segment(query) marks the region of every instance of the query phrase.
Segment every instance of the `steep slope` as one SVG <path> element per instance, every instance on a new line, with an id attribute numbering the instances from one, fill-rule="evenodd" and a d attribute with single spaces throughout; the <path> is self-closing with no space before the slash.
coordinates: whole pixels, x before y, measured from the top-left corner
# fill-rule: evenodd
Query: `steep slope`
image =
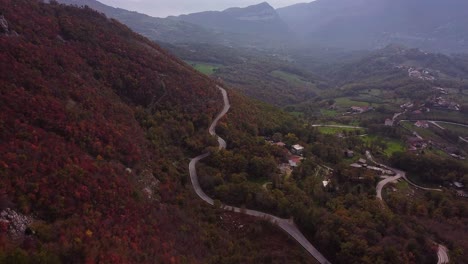
<path id="1" fill-rule="evenodd" d="M 408 46 L 443 52 L 468 51 L 466 43 L 468 39 L 468 2 L 461 0 L 440 1 L 436 0 L 425 1 L 421 0 L 406 1 L 402 0 L 379 0 L 375 1 L 367 0 L 350 1 L 346 0 L 319 0 L 306 4 L 300 4 L 278 9 L 278 13 L 283 20 L 303 38 L 306 43 L 315 43 L 328 46 L 333 46 L 350 49 L 357 49 L 380 48 L 392 43 L 400 43 Z"/>
<path id="2" fill-rule="evenodd" d="M 188 164 L 187 153 L 199 151 L 216 142 L 206 135 L 209 122 L 222 105 L 221 97 L 212 80 L 197 73 L 150 41 L 132 32 L 126 27 L 87 8 L 81 9 L 25 0 L 0 0 L 2 29 L 0 36 L 0 174 L 0 263 L 93 263 L 100 262 L 123 263 L 219 263 L 231 258 L 244 263 L 261 263 L 268 256 L 269 248 L 281 246 L 276 255 L 281 263 L 285 261 L 286 252 L 292 249 L 293 259 L 302 260 L 302 251 L 282 237 L 277 237 L 269 226 L 259 232 L 248 232 L 257 225 L 250 220 L 244 232 L 239 232 L 231 223 L 221 221 L 216 211 L 202 205 L 185 186 L 188 178 Z M 228 214 L 221 216 L 237 223 L 245 221 Z M 244 257 L 242 243 L 255 253 Z M 253 233 L 261 239 L 250 244 Z"/>
<path id="3" fill-rule="evenodd" d="M 71 5 L 80 6 L 86 6 L 103 13 L 108 17 L 116 19 L 129 27 L 133 30 L 153 40 L 157 41 L 173 43 L 184 42 L 215 43 L 221 42 L 221 39 L 213 32 L 197 25 L 177 20 L 152 17 L 147 15 L 105 5 L 98 1 L 94 0 L 58 0 L 58 2 Z"/>
<path id="4" fill-rule="evenodd" d="M 279 47 L 287 41 L 291 37 L 291 33 L 287 25 L 281 19 L 274 9 L 268 3 L 264 2 L 263 3 L 242 8 L 230 8 L 223 11 L 212 11 L 196 13 L 175 17 L 175 19 L 199 25 L 214 30 L 219 33 L 229 42 L 240 44 L 247 44 L 263 48 L 269 46 Z M 272 40 L 279 43 L 271 43 Z"/>

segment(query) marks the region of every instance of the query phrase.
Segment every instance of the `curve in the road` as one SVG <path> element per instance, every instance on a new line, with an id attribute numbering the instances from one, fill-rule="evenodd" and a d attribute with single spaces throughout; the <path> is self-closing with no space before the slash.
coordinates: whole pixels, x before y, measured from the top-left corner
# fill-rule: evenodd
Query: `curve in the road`
<path id="1" fill-rule="evenodd" d="M 437 252 L 438 258 L 438 263 L 436 264 L 445 264 L 449 263 L 448 250 L 445 246 L 439 244 L 438 247 L 438 254 Z"/>
<path id="2" fill-rule="evenodd" d="M 312 255 L 321 264 L 330 263 L 305 237 L 293 222 L 293 221 L 287 219 L 283 219 L 270 214 L 265 213 L 258 211 L 229 206 L 222 206 L 223 209 L 264 219 L 278 226 L 292 237 Z M 199 183 L 198 176 L 196 170 L 196 164 L 201 160 L 209 156 L 209 152 L 198 156 L 192 159 L 189 164 L 189 169 L 191 181 L 196 194 L 203 200 L 209 204 L 214 206 L 214 200 L 207 195 L 202 189 Z M 213 121 L 209 129 L 209 133 L 214 136 L 217 136 L 220 149 L 226 148 L 226 142 L 220 137 L 215 134 L 215 129 L 220 119 L 229 111 L 230 105 L 226 90 L 218 86 L 223 96 L 224 106 L 222 110 Z"/>
<path id="3" fill-rule="evenodd" d="M 443 191 L 440 189 L 434 189 L 422 187 L 415 184 L 408 180 L 405 172 L 397 169 L 392 168 L 376 162 L 369 151 L 366 151 L 366 155 L 369 160 L 375 164 L 393 171 L 397 174 L 395 176 L 386 178 L 378 183 L 376 189 L 376 196 L 384 205 L 385 203 L 382 197 L 382 190 L 387 183 L 393 182 L 401 178 L 405 179 L 409 183 L 414 186 L 421 189 L 432 191 Z M 448 250 L 444 245 L 438 244 L 438 253 L 437 251 L 438 259 L 438 264 L 444 264 L 449 263 Z"/>
<path id="4" fill-rule="evenodd" d="M 401 178 L 403 176 L 399 174 L 398 174 L 395 176 L 389 177 L 381 181 L 377 184 L 376 190 L 377 198 L 383 202 L 382 193 L 382 191 L 385 185 L 389 183 L 394 182 Z"/>

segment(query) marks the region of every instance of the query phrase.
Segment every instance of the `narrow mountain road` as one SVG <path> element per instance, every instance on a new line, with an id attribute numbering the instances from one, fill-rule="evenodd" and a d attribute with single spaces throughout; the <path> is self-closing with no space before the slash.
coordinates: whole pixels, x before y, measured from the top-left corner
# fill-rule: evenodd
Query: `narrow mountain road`
<path id="1" fill-rule="evenodd" d="M 377 185 L 376 190 L 376 194 L 377 198 L 381 201 L 384 206 L 385 202 L 382 197 L 382 190 L 387 183 L 393 182 L 401 178 L 405 179 L 408 183 L 416 187 L 424 190 L 435 191 L 443 191 L 440 189 L 434 189 L 422 187 L 415 184 L 409 181 L 406 176 L 406 172 L 393 168 L 387 166 L 376 162 L 371 155 L 370 151 L 366 151 L 366 155 L 367 159 L 378 166 L 382 167 L 388 170 L 394 171 L 396 174 L 395 176 L 389 177 L 381 181 Z M 438 253 L 437 251 L 438 259 L 438 264 L 444 264 L 449 263 L 448 250 L 444 245 L 438 244 Z"/>
<path id="2" fill-rule="evenodd" d="M 386 184 L 394 182 L 401 178 L 402 176 L 401 174 L 397 174 L 396 176 L 389 177 L 381 181 L 377 184 L 376 191 L 377 198 L 383 202 L 382 193 L 382 191 L 384 187 Z"/>
<path id="3" fill-rule="evenodd" d="M 445 246 L 439 244 L 438 247 L 438 251 L 437 256 L 438 254 L 438 260 L 437 264 L 445 264 L 449 263 L 448 250 Z"/>
<path id="4" fill-rule="evenodd" d="M 447 124 L 460 126 L 468 128 L 468 125 L 466 124 L 454 122 L 451 122 L 438 120 L 418 119 L 412 119 L 410 120 L 401 120 L 398 122 L 411 122 L 422 121 L 426 121 L 433 124 L 437 126 L 437 125 L 433 123 L 436 123 Z"/>
<path id="5" fill-rule="evenodd" d="M 400 176 L 402 178 L 411 185 L 417 188 L 428 191 L 437 191 L 441 192 L 443 191 L 442 189 L 434 188 L 429 188 L 417 185 L 408 179 L 405 172 L 394 168 L 389 167 L 383 164 L 381 164 L 375 161 L 369 151 L 366 151 L 366 155 L 367 159 L 371 161 L 373 163 L 378 166 L 395 172 L 397 174 L 394 177 Z M 389 179 L 386 179 L 381 182 L 386 183 L 382 185 L 382 188 L 391 181 L 385 181 Z M 380 182 L 379 182 L 378 186 L 379 186 Z M 381 195 L 380 198 L 381 200 Z"/>
<path id="6" fill-rule="evenodd" d="M 294 222 L 288 219 L 283 219 L 270 214 L 265 213 L 258 211 L 229 206 L 222 206 L 223 209 L 256 217 L 266 220 L 278 226 L 292 237 L 302 246 L 321 264 L 330 263 L 305 237 L 300 231 L 294 223 Z M 190 161 L 189 168 L 190 176 L 193 187 L 197 195 L 208 204 L 214 205 L 214 200 L 204 193 L 199 183 L 195 165 L 201 160 L 209 156 L 211 153 L 205 153 L 194 158 Z M 222 110 L 213 121 L 209 129 L 209 133 L 214 136 L 216 136 L 215 129 L 220 119 L 229 111 L 230 105 L 226 90 L 218 86 L 218 87 L 222 93 L 224 102 L 224 106 Z M 221 149 L 226 148 L 226 142 L 222 138 L 218 137 L 219 147 Z"/>
<path id="7" fill-rule="evenodd" d="M 364 127 L 355 126 L 341 125 L 334 125 L 318 124 L 313 124 L 310 126 L 315 127 L 325 127 L 338 128 L 342 128 L 359 129 L 364 129 Z"/>

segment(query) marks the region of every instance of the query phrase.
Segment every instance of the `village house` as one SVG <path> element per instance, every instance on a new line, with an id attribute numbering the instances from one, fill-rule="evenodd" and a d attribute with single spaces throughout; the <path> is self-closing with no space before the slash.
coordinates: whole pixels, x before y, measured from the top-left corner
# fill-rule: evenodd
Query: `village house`
<path id="1" fill-rule="evenodd" d="M 421 149 L 423 149 L 427 147 L 427 143 L 422 139 L 417 137 L 411 137 L 409 138 L 408 138 L 407 142 L 409 146 L 409 150 L 411 151 L 415 151 Z"/>
<path id="2" fill-rule="evenodd" d="M 352 106 L 351 108 L 350 106 L 349 112 L 354 113 L 361 114 L 367 112 L 371 110 L 373 110 L 373 108 L 368 106 Z"/>
<path id="3" fill-rule="evenodd" d="M 455 188 L 459 189 L 463 189 L 464 188 L 464 184 L 463 184 L 459 182 L 455 182 L 457 181 L 453 182 L 453 184 L 455 187 Z"/>
<path id="4" fill-rule="evenodd" d="M 402 109 L 412 108 L 414 105 L 413 103 L 409 102 L 406 103 L 400 106 Z"/>
<path id="5" fill-rule="evenodd" d="M 350 150 L 347 150 L 344 152 L 345 156 L 345 157 L 349 158 L 353 158 L 354 156 L 354 151 Z"/>
<path id="6" fill-rule="evenodd" d="M 293 145 L 291 149 L 291 152 L 296 155 L 301 155 L 303 153 L 304 149 L 304 147 L 298 144 L 294 145 Z"/>
<path id="7" fill-rule="evenodd" d="M 387 126 L 393 126 L 394 124 L 393 120 L 388 118 L 385 120 L 385 121 L 384 125 Z"/>
<path id="8" fill-rule="evenodd" d="M 284 147 L 287 145 L 283 142 L 277 142 L 272 145 L 275 145 L 280 147 Z"/>
<path id="9" fill-rule="evenodd" d="M 413 124 L 417 127 L 422 128 L 429 128 L 429 123 L 426 121 L 418 121 Z"/>
<path id="10" fill-rule="evenodd" d="M 290 167 L 294 168 L 299 166 L 303 158 L 299 156 L 292 156 L 288 161 Z"/>

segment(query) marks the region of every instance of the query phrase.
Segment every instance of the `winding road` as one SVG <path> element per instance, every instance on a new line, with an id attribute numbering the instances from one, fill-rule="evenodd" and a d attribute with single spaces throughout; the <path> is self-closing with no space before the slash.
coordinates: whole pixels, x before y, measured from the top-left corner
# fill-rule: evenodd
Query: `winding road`
<path id="1" fill-rule="evenodd" d="M 436 264 L 444 264 L 449 263 L 448 250 L 445 246 L 439 244 L 438 247 L 438 254 L 437 252 L 438 258 L 438 263 Z"/>
<path id="2" fill-rule="evenodd" d="M 377 198 L 381 201 L 383 205 L 386 205 L 382 197 L 382 190 L 386 184 L 397 181 L 398 179 L 402 178 L 410 184 L 416 187 L 424 190 L 435 191 L 443 191 L 440 189 L 434 189 L 422 187 L 415 184 L 408 180 L 405 172 L 376 162 L 369 151 L 366 151 L 366 155 L 369 160 L 373 163 L 379 166 L 386 168 L 386 169 L 394 171 L 396 174 L 395 176 L 389 177 L 381 181 L 377 185 L 376 190 L 376 194 Z M 436 244 L 438 245 L 438 250 L 437 254 L 438 256 L 438 260 L 437 264 L 444 264 L 449 263 L 448 250 L 446 247 L 440 244 Z"/>
<path id="3" fill-rule="evenodd" d="M 377 163 L 373 158 L 370 152 L 366 150 L 366 156 L 368 160 L 380 167 L 384 168 L 388 170 L 394 171 L 396 175 L 392 177 L 385 179 L 378 183 L 377 188 L 377 196 L 381 201 L 382 199 L 381 192 L 384 186 L 389 183 L 394 181 L 400 178 L 402 178 L 411 185 L 417 188 L 428 191 L 437 191 L 442 192 L 443 190 L 442 189 L 434 188 L 429 188 L 417 185 L 408 179 L 405 172 L 394 168 L 389 167 L 383 164 Z"/>
<path id="4" fill-rule="evenodd" d="M 305 237 L 296 226 L 292 220 L 280 218 L 273 215 L 258 211 L 223 205 L 222 208 L 226 210 L 244 214 L 264 219 L 278 226 L 292 237 L 302 246 L 321 264 L 330 263 Z M 196 170 L 196 166 L 199 161 L 209 156 L 211 154 L 208 152 L 192 159 L 189 164 L 189 169 L 191 181 L 196 194 L 203 200 L 210 205 L 214 205 L 214 200 L 207 195 L 202 189 L 199 183 L 198 176 Z M 222 110 L 213 121 L 209 129 L 209 133 L 213 136 L 217 136 L 220 149 L 226 148 L 226 143 L 224 139 L 216 135 L 215 129 L 220 119 L 229 111 L 230 105 L 226 90 L 218 86 L 223 96 L 224 106 Z"/>
<path id="5" fill-rule="evenodd" d="M 313 124 L 310 126 L 315 127 L 325 127 L 338 128 L 342 128 L 359 129 L 364 129 L 364 127 L 355 126 L 341 125 L 334 125 L 318 124 Z"/>

